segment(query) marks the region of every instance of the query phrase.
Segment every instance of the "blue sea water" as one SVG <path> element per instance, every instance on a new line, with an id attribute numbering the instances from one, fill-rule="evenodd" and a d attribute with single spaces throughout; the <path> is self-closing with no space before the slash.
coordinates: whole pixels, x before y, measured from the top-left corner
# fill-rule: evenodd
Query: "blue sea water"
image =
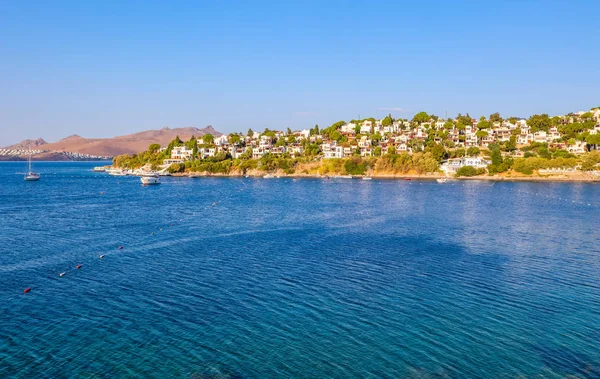
<path id="1" fill-rule="evenodd" d="M 43 180 L 28 184 L 22 179 L 23 163 L 0 163 L 0 377 L 40 378 L 69 377 L 148 377 L 221 378 L 316 377 L 429 378 L 600 377 L 600 184 L 461 181 L 454 182 L 332 179 L 166 178 L 161 186 L 141 187 L 138 178 L 110 176 L 89 171 L 96 163 L 36 163 Z"/>

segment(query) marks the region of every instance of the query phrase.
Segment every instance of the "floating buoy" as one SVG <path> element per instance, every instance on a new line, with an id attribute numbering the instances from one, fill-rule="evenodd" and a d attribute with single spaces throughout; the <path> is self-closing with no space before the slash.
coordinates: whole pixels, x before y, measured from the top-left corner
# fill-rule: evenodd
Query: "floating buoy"
<path id="1" fill-rule="evenodd" d="M 99 193 L 102 195 L 105 193 L 102 191 Z"/>
<path id="2" fill-rule="evenodd" d="M 119 245 L 119 249 L 122 250 L 123 248 L 122 244 L 120 247 Z"/>
<path id="3" fill-rule="evenodd" d="M 77 264 L 76 269 L 80 269 L 82 266 L 83 265 L 78 265 Z"/>
<path id="4" fill-rule="evenodd" d="M 104 258 L 104 255 L 100 255 L 99 258 L 102 259 Z"/>
<path id="5" fill-rule="evenodd" d="M 31 291 L 31 288 L 29 287 L 23 290 L 25 291 L 22 292 L 27 293 Z"/>
<path id="6" fill-rule="evenodd" d="M 63 272 L 58 275 L 61 277 L 63 277 L 65 274 L 65 272 Z"/>

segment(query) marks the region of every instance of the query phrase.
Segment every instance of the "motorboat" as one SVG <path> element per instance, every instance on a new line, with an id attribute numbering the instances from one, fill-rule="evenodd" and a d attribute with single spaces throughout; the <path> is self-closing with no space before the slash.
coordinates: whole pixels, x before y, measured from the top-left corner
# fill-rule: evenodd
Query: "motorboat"
<path id="1" fill-rule="evenodd" d="M 158 175 L 154 174 L 150 175 L 144 175 L 140 177 L 140 178 L 142 185 L 155 185 L 160 184 L 160 180 Z"/>

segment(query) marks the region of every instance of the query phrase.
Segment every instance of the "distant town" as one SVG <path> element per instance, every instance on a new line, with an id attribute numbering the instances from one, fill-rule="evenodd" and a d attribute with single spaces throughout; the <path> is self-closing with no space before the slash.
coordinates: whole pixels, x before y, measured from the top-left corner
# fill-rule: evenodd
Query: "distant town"
<path id="1" fill-rule="evenodd" d="M 108 160 L 114 158 L 111 156 L 105 156 L 66 151 L 62 151 L 38 149 L 0 149 L 0 160 L 25 160 L 30 155 L 34 156 L 36 159 L 55 160 Z"/>

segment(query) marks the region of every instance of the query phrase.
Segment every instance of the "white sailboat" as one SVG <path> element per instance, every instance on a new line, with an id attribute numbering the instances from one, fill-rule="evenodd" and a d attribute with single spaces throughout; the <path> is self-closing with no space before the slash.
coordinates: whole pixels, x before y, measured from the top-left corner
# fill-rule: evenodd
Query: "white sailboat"
<path id="1" fill-rule="evenodd" d="M 40 175 L 40 174 L 33 171 L 32 170 L 32 165 L 31 160 L 32 156 L 31 151 L 31 144 L 29 147 L 28 168 L 27 172 L 24 177 L 25 182 L 26 181 L 39 181 L 41 176 Z"/>

